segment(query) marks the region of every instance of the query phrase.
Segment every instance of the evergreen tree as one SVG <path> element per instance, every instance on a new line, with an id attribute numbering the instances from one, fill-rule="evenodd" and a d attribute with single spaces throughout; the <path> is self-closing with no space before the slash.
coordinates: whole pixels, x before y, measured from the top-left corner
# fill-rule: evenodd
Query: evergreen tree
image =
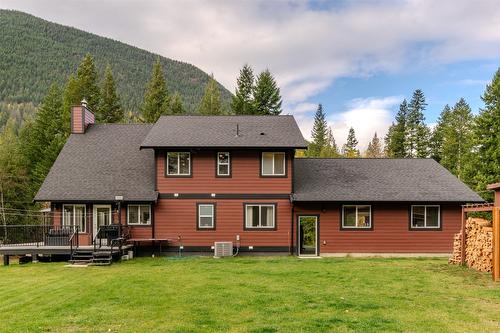
<path id="1" fill-rule="evenodd" d="M 430 157 L 439 162 L 441 161 L 443 153 L 443 142 L 444 132 L 449 123 L 451 111 L 450 105 L 445 105 L 442 111 L 435 127 L 432 132 L 430 140 Z"/>
<path id="2" fill-rule="evenodd" d="M 61 91 L 57 85 L 53 85 L 50 89 L 34 118 L 26 123 L 20 134 L 20 141 L 25 165 L 30 182 L 29 191 L 32 197 L 41 185 L 50 168 L 64 144 L 69 133 L 64 123 L 64 118 L 63 101 Z M 48 151 L 53 152 L 48 155 Z M 45 167 L 41 168 L 43 163 Z"/>
<path id="3" fill-rule="evenodd" d="M 319 104 L 314 118 L 314 123 L 313 128 L 311 133 L 312 141 L 308 147 L 307 155 L 311 157 L 319 157 L 322 150 L 324 149 L 328 142 L 328 137 L 327 139 L 328 131 L 327 123 L 323 109 L 322 104 Z"/>
<path id="4" fill-rule="evenodd" d="M 253 93 L 254 85 L 255 77 L 254 79 L 253 69 L 246 63 L 241 70 L 237 79 L 237 85 L 236 89 L 235 94 L 232 99 L 231 106 L 233 113 L 239 115 L 243 115 L 254 114 L 253 103 Z"/>
<path id="5" fill-rule="evenodd" d="M 326 144 L 321 151 L 319 156 L 322 157 L 326 157 L 330 158 L 335 157 L 339 157 L 340 155 L 336 142 L 333 135 L 332 130 L 333 129 L 329 128 L 327 134 L 327 140 Z"/>
<path id="6" fill-rule="evenodd" d="M 393 123 L 389 129 L 385 139 L 386 152 L 389 157 L 399 158 L 403 158 L 407 155 L 405 147 L 406 129 L 406 125 L 408 113 L 408 105 L 405 99 L 401 104 L 398 112 L 396 116 L 396 123 Z"/>
<path id="7" fill-rule="evenodd" d="M 482 98 L 485 105 L 476 118 L 473 132 L 474 134 L 474 153 L 471 162 L 471 167 L 474 171 L 474 175 L 471 180 L 474 185 L 476 191 L 487 200 L 493 200 L 493 194 L 486 190 L 486 186 L 493 183 L 500 182 L 500 86 L 500 67 L 496 72 L 490 84 L 488 84 Z"/>
<path id="8" fill-rule="evenodd" d="M 425 118 L 423 113 L 426 107 L 425 97 L 423 93 L 419 88 L 413 94 L 412 98 L 408 106 L 408 111 L 405 129 L 405 145 L 406 157 L 428 157 L 428 150 L 429 130 L 424 122 Z"/>
<path id="9" fill-rule="evenodd" d="M 367 149 L 365 153 L 365 156 L 369 158 L 379 158 L 384 157 L 384 155 L 382 145 L 379 138 L 378 137 L 376 131 L 374 135 L 374 136 L 370 142 L 369 143 Z"/>
<path id="10" fill-rule="evenodd" d="M 280 90 L 274 78 L 268 69 L 260 73 L 257 78 L 253 93 L 253 106 L 255 114 L 264 115 L 279 115 L 282 111 L 281 107 L 282 101 L 280 94 Z"/>
<path id="11" fill-rule="evenodd" d="M 175 92 L 170 99 L 168 107 L 168 114 L 173 115 L 178 115 L 185 114 L 186 112 L 183 106 L 182 99 L 181 95 L 177 92 Z"/>
<path id="12" fill-rule="evenodd" d="M 221 99 L 220 92 L 218 85 L 212 75 L 207 84 L 205 88 L 204 96 L 203 96 L 198 109 L 198 113 L 202 115 L 220 115 L 224 113 Z"/>
<path id="13" fill-rule="evenodd" d="M 153 66 L 151 77 L 146 89 L 142 106 L 140 110 L 142 120 L 147 123 L 155 123 L 161 115 L 167 114 L 168 111 L 169 97 L 160 59 L 158 58 Z"/>
<path id="14" fill-rule="evenodd" d="M 351 127 L 349 131 L 346 143 L 343 147 L 343 154 L 345 157 L 352 158 L 359 157 L 360 154 L 358 149 L 357 148 L 358 141 L 355 136 L 355 132 L 353 128 Z"/>
<path id="15" fill-rule="evenodd" d="M 460 179 L 464 181 L 465 171 L 464 166 L 470 158 L 470 155 L 472 147 L 472 131 L 473 119 L 472 112 L 469 106 L 462 97 L 455 105 L 451 111 L 446 117 L 447 120 L 443 127 L 442 153 L 441 164 Z"/>
<path id="16" fill-rule="evenodd" d="M 99 82 L 97 71 L 94 62 L 93 57 L 88 53 L 84 58 L 82 62 L 78 67 L 76 75 L 76 78 L 78 86 L 78 100 L 72 101 L 73 104 L 80 104 L 81 100 L 85 98 L 87 100 L 88 106 L 98 117 L 100 101 L 100 90 L 98 86 L 98 80 Z"/>
<path id="17" fill-rule="evenodd" d="M 98 115 L 99 116 L 98 121 L 104 123 L 111 123 L 122 122 L 124 119 L 124 112 L 120 104 L 120 100 L 116 92 L 115 82 L 113 76 L 111 66 L 108 64 L 105 70 L 104 79 L 101 91 L 101 104 L 99 108 L 100 111 Z"/>

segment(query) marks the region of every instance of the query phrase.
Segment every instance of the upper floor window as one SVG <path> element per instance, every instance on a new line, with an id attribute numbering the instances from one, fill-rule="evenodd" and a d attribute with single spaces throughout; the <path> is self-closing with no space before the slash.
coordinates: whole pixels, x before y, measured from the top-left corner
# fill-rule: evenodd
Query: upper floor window
<path id="1" fill-rule="evenodd" d="M 218 152 L 217 155 L 217 176 L 230 176 L 231 171 L 230 164 L 230 153 L 228 152 Z"/>
<path id="2" fill-rule="evenodd" d="M 63 207 L 63 215 L 62 224 L 65 226 L 78 226 L 80 232 L 86 232 L 86 206 L 82 204 L 69 205 L 65 204 Z"/>
<path id="3" fill-rule="evenodd" d="M 285 176 L 286 166 L 286 156 L 284 152 L 263 152 L 261 160 L 262 165 L 261 166 L 261 176 Z"/>
<path id="4" fill-rule="evenodd" d="M 191 176 L 191 157 L 190 152 L 168 152 L 166 162 L 167 160 L 167 165 L 166 169 L 167 171 L 167 175 L 172 176 Z"/>
<path id="5" fill-rule="evenodd" d="M 370 229 L 372 226 L 371 210 L 371 206 L 367 205 L 344 205 L 342 212 L 342 228 L 349 229 Z"/>
<path id="6" fill-rule="evenodd" d="M 150 225 L 151 223 L 151 206 L 149 205 L 128 205 L 128 207 L 127 224 L 132 225 Z"/>
<path id="7" fill-rule="evenodd" d="M 411 229 L 440 229 L 440 205 L 412 205 L 411 208 Z"/>

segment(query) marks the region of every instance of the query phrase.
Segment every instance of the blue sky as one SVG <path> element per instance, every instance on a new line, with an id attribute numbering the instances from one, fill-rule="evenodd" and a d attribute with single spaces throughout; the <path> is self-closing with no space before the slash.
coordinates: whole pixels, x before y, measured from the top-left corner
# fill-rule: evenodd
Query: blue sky
<path id="1" fill-rule="evenodd" d="M 134 0 L 51 0 L 0 0 L 0 8 L 18 9 L 57 23 L 68 25 L 103 36 L 109 37 L 174 59 L 192 63 L 208 73 L 213 73 L 216 79 L 233 92 L 239 69 L 247 62 L 258 72 L 269 67 L 280 85 L 283 99 L 284 112 L 295 115 L 305 137 L 309 137 L 317 104 L 322 103 L 328 115 L 328 120 L 338 144 L 344 143 L 349 127 L 353 127 L 360 142 L 360 148 L 364 149 L 375 132 L 384 137 L 402 98 L 410 98 L 414 89 L 423 89 L 429 105 L 426 113 L 427 123 L 434 123 L 445 104 L 454 104 L 461 96 L 467 100 L 475 114 L 482 105 L 480 97 L 500 63 L 500 12 L 497 0 L 448 0 L 314 1 L 216 0 L 212 1 Z"/>

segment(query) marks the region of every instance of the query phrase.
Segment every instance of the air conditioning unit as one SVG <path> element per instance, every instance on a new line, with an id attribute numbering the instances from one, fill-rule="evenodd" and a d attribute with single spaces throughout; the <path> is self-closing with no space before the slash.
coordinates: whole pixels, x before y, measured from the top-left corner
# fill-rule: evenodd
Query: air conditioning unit
<path id="1" fill-rule="evenodd" d="M 231 242 L 214 242 L 214 257 L 216 258 L 232 256 L 233 254 L 233 243 Z"/>

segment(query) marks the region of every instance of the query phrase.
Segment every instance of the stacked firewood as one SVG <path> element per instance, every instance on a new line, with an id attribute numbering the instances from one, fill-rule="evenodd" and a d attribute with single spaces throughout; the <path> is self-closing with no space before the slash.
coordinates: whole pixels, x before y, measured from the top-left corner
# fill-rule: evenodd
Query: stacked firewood
<path id="1" fill-rule="evenodd" d="M 465 262 L 468 267 L 475 269 L 482 272 L 490 272 L 492 268 L 492 254 L 493 250 L 492 245 L 492 223 L 486 220 L 478 218 L 468 218 L 465 227 L 466 231 Z M 462 232 L 455 235 L 454 240 L 453 255 L 450 259 L 450 263 L 459 264 L 461 260 Z"/>

